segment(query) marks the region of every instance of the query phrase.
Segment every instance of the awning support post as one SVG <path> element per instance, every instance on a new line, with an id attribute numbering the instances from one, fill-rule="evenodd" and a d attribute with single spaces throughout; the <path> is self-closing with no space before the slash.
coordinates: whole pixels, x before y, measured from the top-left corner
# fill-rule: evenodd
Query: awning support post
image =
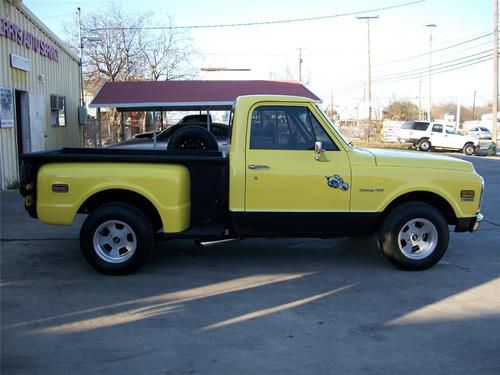
<path id="1" fill-rule="evenodd" d="M 125 140 L 125 131 L 123 117 L 123 112 L 121 112 L 119 128 L 120 128 L 119 132 L 120 142 Z"/>
<path id="2" fill-rule="evenodd" d="M 98 147 L 97 138 L 98 140 L 97 134 L 97 130 L 100 129 L 101 119 L 101 109 L 99 108 L 97 108 L 97 123 L 94 122 L 94 147 L 96 148 Z"/>
<path id="3" fill-rule="evenodd" d="M 156 113 L 154 110 L 152 113 L 152 119 L 153 133 L 153 137 L 154 149 L 158 148 L 157 147 L 157 141 L 156 124 Z"/>
<path id="4" fill-rule="evenodd" d="M 120 112 L 120 129 L 122 138 L 121 141 L 123 141 L 125 137 L 124 138 L 125 130 L 125 125 L 124 116 L 124 112 Z"/>

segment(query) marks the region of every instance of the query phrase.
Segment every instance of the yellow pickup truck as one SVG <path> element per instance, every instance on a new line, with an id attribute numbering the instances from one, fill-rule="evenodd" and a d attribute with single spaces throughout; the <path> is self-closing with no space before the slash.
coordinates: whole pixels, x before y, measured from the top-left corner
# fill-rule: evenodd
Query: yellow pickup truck
<path id="1" fill-rule="evenodd" d="M 404 270 L 423 270 L 437 263 L 447 250 L 450 224 L 457 232 L 476 231 L 482 219 L 480 208 L 484 182 L 469 162 L 448 157 L 404 151 L 355 148 L 342 135 L 312 100 L 302 97 L 253 95 L 237 97 L 231 113 L 228 146 L 224 151 L 202 148 L 207 143 L 217 146 L 217 142 L 204 142 L 210 135 L 194 129 L 182 132 L 187 138 L 174 140 L 179 149 L 152 150 L 126 149 L 66 149 L 22 155 L 21 180 L 25 206 L 31 216 L 49 224 L 70 225 L 77 213 L 88 215 L 81 228 L 80 242 L 83 255 L 95 269 L 107 274 L 126 274 L 137 270 L 150 256 L 156 239 L 193 239 L 202 242 L 259 237 L 308 237 L 327 238 L 376 234 L 378 246 L 392 263 Z M 197 144 L 201 149 L 183 146 Z"/>

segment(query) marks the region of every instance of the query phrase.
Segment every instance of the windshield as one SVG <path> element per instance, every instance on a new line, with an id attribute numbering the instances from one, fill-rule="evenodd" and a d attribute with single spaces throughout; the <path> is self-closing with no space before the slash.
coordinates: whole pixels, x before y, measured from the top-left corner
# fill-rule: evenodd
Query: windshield
<path id="1" fill-rule="evenodd" d="M 352 144 L 342 133 L 334 124 L 328 117 L 319 107 L 317 104 L 316 107 L 323 117 L 334 130 L 338 135 L 344 142 L 347 145 L 352 148 L 353 147 Z"/>

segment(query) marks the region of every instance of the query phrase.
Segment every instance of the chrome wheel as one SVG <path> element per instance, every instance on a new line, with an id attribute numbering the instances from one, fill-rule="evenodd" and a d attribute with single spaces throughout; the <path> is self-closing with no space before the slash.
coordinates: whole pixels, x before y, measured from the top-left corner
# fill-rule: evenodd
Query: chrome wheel
<path id="1" fill-rule="evenodd" d="M 135 232 L 129 225 L 124 222 L 116 220 L 111 220 L 103 223 L 95 230 L 93 238 L 93 246 L 96 253 L 102 260 L 111 263 L 123 263 L 132 257 L 137 248 L 137 238 Z"/>
<path id="2" fill-rule="evenodd" d="M 429 151 L 431 147 L 431 146 L 430 142 L 426 140 L 427 141 L 421 141 L 419 144 L 419 149 L 422 151 Z"/>
<path id="3" fill-rule="evenodd" d="M 471 156 L 469 155 L 473 155 L 475 151 L 475 147 L 473 145 L 469 144 L 467 144 L 464 148 L 463 150 L 465 154 Z"/>
<path id="4" fill-rule="evenodd" d="M 436 248 L 438 240 L 438 232 L 435 225 L 429 220 L 421 218 L 416 218 L 409 221 L 401 227 L 398 236 L 398 242 L 401 252 L 408 258 L 414 260 L 420 260 L 425 258 L 432 254 Z"/>

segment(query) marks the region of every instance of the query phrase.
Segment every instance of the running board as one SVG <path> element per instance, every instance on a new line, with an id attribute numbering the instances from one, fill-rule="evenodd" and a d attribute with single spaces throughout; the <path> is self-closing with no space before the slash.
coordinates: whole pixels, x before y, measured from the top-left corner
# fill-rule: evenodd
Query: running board
<path id="1" fill-rule="evenodd" d="M 239 238 L 229 238 L 227 239 L 218 240 L 210 241 L 206 241 L 194 240 L 195 244 L 203 248 L 207 248 L 208 247 L 226 243 L 234 242 L 242 240 Z"/>

